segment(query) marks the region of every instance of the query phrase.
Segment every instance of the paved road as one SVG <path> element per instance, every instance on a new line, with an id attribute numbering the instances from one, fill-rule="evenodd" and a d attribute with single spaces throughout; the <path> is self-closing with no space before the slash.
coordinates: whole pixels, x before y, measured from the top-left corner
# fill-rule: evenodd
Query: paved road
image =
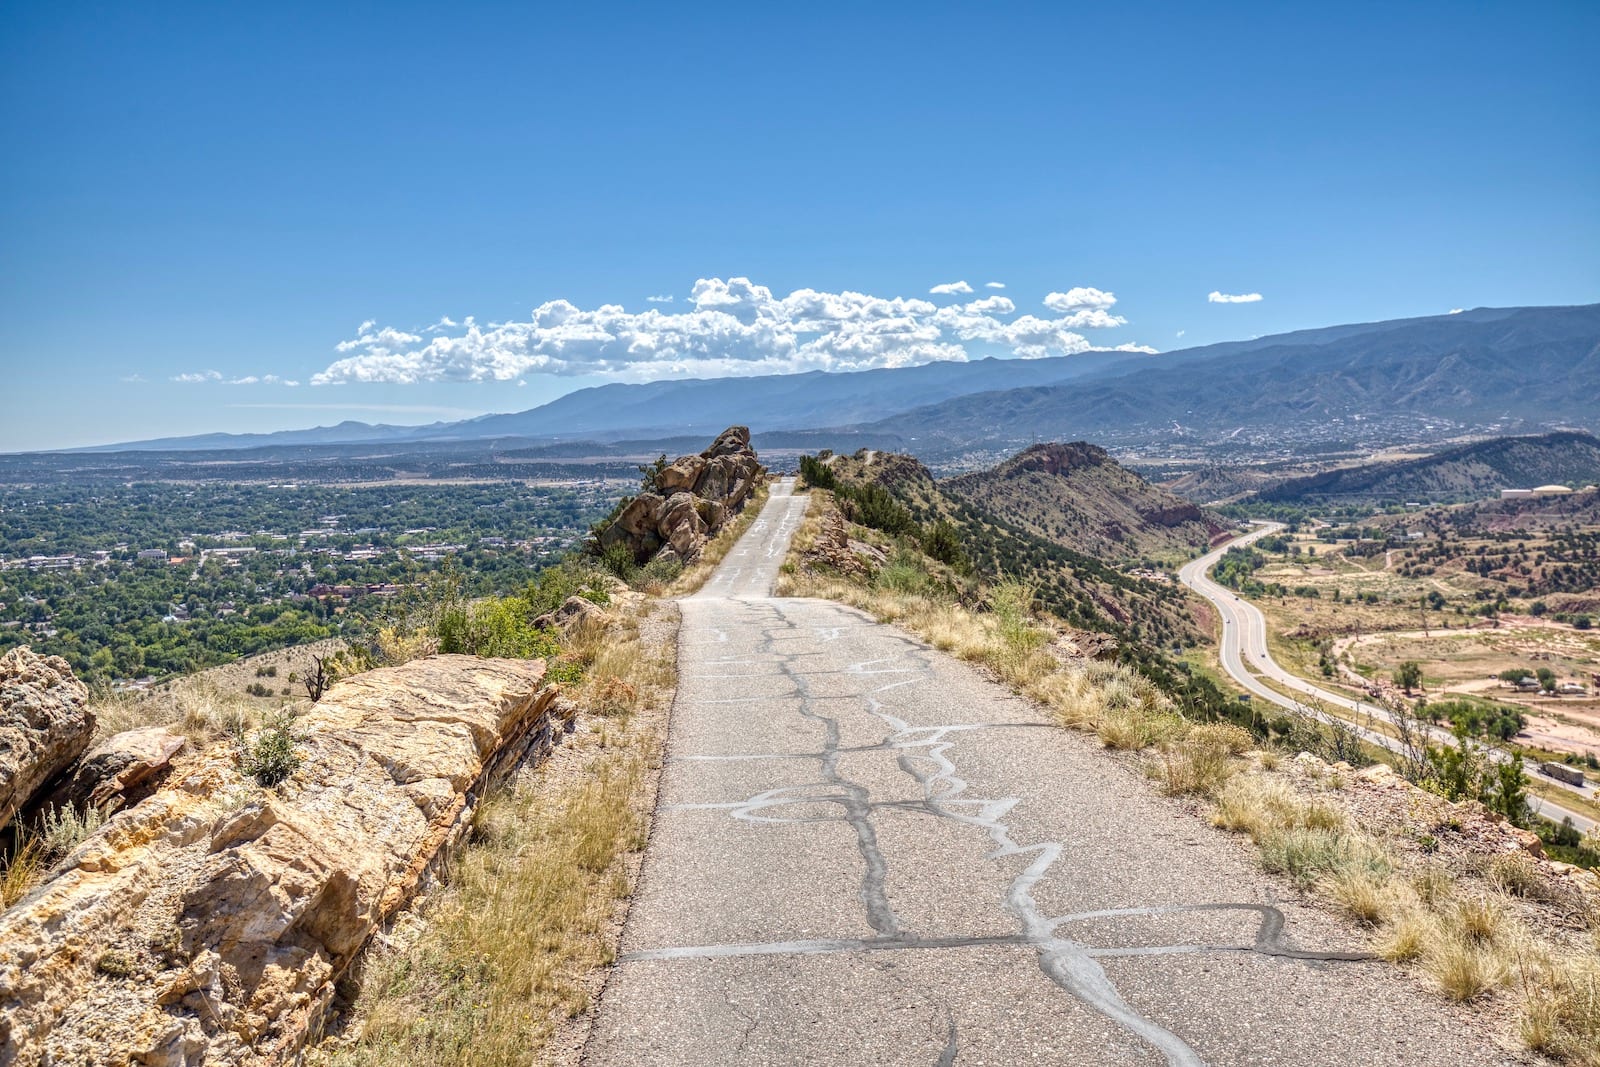
<path id="1" fill-rule="evenodd" d="M 806 504 L 782 486 L 703 592 L 683 602 L 678 687 L 658 805 L 639 887 L 585 1057 L 590 1065 L 849 1064 L 1164 1064 L 1504 1064 L 1473 1016 L 1423 995 L 1393 967 L 1361 959 L 1356 936 L 1258 871 L 1249 847 L 1158 796 L 1141 774 L 960 664 L 896 630 L 829 601 L 771 598 L 772 580 Z"/>
<path id="2" fill-rule="evenodd" d="M 1180 581 L 1212 602 L 1224 620 L 1220 659 L 1225 670 L 1237 683 L 1258 698 L 1291 710 L 1304 710 L 1305 705 L 1264 684 L 1257 674 L 1360 721 L 1374 719 L 1392 722 L 1394 717 L 1375 702 L 1358 700 L 1317 686 L 1280 667 L 1267 651 L 1267 623 L 1261 611 L 1209 577 L 1209 571 L 1228 549 L 1244 546 L 1283 529 L 1283 524 L 1260 523 L 1258 528 L 1185 565 L 1179 572 Z M 1595 819 L 1545 799 L 1532 798 L 1529 805 L 1538 813 L 1558 821 L 1569 816 L 1577 829 L 1585 832 L 1595 827 Z M 1540 781 L 1594 799 L 1594 786 L 1575 787 L 1541 774 L 1535 761 L 1524 761 L 1528 773 Z M 1386 734 L 1360 727 L 1362 738 L 1396 752 L 1401 745 Z M 1455 743 L 1448 733 L 1437 729 L 1429 731 L 1438 743 Z M 1494 758 L 1509 758 L 1497 753 L 1490 753 Z"/>

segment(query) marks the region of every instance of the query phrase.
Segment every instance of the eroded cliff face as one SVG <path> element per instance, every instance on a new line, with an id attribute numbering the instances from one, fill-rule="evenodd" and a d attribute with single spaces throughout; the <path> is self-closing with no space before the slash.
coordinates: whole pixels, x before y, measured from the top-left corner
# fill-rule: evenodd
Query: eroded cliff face
<path id="1" fill-rule="evenodd" d="M 4 828 L 35 793 L 88 749 L 96 719 L 87 707 L 88 690 L 72 673 L 69 665 L 62 658 L 39 656 L 26 647 L 17 647 L 0 656 L 0 828 Z"/>
<path id="2" fill-rule="evenodd" d="M 342 681 L 294 725 L 301 766 L 277 789 L 263 790 L 242 774 L 228 745 L 219 746 L 187 763 L 153 795 L 119 814 L 75 851 L 49 881 L 0 918 L 0 1066 L 52 1063 L 181 1065 L 279 1062 L 300 1045 L 325 1011 L 338 981 L 370 938 L 427 883 L 466 828 L 484 788 L 535 750 L 548 747 L 565 726 L 540 662 L 436 656 Z"/>
<path id="3" fill-rule="evenodd" d="M 661 471 L 656 478 L 656 492 L 643 492 L 633 498 L 599 536 L 603 550 L 623 544 L 637 564 L 660 558 L 694 562 L 704 546 L 743 505 L 766 473 L 750 444 L 749 428 L 737 426 L 725 430 L 708 449 L 697 455 L 680 456 Z"/>

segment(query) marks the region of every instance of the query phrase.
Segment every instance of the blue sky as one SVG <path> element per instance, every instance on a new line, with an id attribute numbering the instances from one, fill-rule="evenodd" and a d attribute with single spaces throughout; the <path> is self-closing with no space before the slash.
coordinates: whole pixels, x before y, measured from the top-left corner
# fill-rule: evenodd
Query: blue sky
<path id="1" fill-rule="evenodd" d="M 1600 4 L 1505 4 L 731 5 L 336 5 L 1 5 L 0 14 L 0 352 L 0 450 L 55 447 L 183 433 L 299 427 L 353 418 L 406 423 L 525 408 L 585 384 L 662 376 L 864 366 L 989 353 L 1031 355 L 1129 344 L 1162 350 L 1311 326 L 1444 312 L 1459 307 L 1600 301 Z M 1212 303 L 1211 292 L 1261 300 Z M 929 292 L 962 281 L 973 292 Z"/>

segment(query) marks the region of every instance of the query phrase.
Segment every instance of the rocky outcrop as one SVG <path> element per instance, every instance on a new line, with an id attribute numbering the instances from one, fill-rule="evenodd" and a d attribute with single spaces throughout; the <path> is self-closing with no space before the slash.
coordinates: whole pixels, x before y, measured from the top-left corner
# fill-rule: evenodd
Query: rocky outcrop
<path id="1" fill-rule="evenodd" d="M 828 568 L 844 575 L 869 576 L 887 562 L 887 556 L 878 548 L 848 537 L 848 526 L 837 507 L 829 506 L 823 513 L 814 543 L 802 554 L 807 566 Z"/>
<path id="2" fill-rule="evenodd" d="M 95 726 L 95 716 L 87 709 L 88 690 L 72 673 L 66 661 L 58 657 L 40 657 L 26 647 L 16 647 L 0 657 L 0 827 L 4 827 L 40 788 L 72 763 L 88 748 Z"/>
<path id="3" fill-rule="evenodd" d="M 550 710 L 554 690 L 543 686 L 544 663 L 440 655 L 341 681 L 292 726 L 300 766 L 284 784 L 266 791 L 244 777 L 227 745 L 195 758 L 150 798 L 118 814 L 74 852 L 46 884 L 0 918 L 0 1065 L 83 1064 L 266 1064 L 287 1060 L 325 1013 L 335 987 L 370 937 L 428 882 L 469 825 L 475 804 L 488 784 L 559 734 L 565 723 Z"/>
<path id="4" fill-rule="evenodd" d="M 186 738 L 165 726 L 155 725 L 121 732 L 94 744 L 63 779 L 36 806 L 40 808 L 116 810 L 137 802 L 152 793 L 171 768 L 173 758 L 186 746 Z"/>
<path id="5" fill-rule="evenodd" d="M 598 539 L 603 551 L 624 545 L 636 563 L 642 564 L 659 557 L 693 562 L 705 544 L 741 508 L 766 472 L 752 448 L 747 427 L 735 426 L 723 432 L 709 448 L 697 455 L 680 456 L 656 474 L 652 491 L 644 491 L 627 502 Z"/>
<path id="6" fill-rule="evenodd" d="M 588 623 L 601 624 L 607 619 L 606 613 L 597 605 L 582 597 L 574 595 L 569 597 L 553 611 L 537 616 L 534 620 L 534 627 L 542 629 L 557 629 L 570 632 Z"/>

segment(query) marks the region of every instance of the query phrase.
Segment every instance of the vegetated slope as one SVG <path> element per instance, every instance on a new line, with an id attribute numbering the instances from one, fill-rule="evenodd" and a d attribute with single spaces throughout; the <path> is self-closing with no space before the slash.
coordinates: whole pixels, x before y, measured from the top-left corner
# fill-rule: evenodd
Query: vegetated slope
<path id="1" fill-rule="evenodd" d="M 1276 444 L 1437 438 L 1472 427 L 1600 426 L 1600 304 L 1576 307 L 1489 310 L 1390 323 L 1312 343 L 1290 335 L 1264 347 L 1221 352 L 1201 350 L 1153 358 L 1132 372 L 1111 379 L 983 393 L 957 398 L 855 428 L 916 439 L 918 454 L 926 458 L 979 443 L 1005 448 L 1045 439 L 1090 436 L 1103 441 L 1187 441 Z"/>
<path id="2" fill-rule="evenodd" d="M 1204 639 L 1182 586 L 1129 575 L 1102 559 L 1036 535 L 1009 517 L 946 492 L 919 460 L 900 454 L 861 452 L 852 457 L 833 457 L 830 468 L 843 486 L 875 485 L 887 490 L 925 530 L 945 522 L 973 571 L 984 580 L 1018 579 L 1032 587 L 1041 607 L 1072 626 L 1113 635 L 1122 643 L 1124 656 L 1137 661 L 1151 651 L 1176 643 L 1192 644 Z"/>
<path id="3" fill-rule="evenodd" d="M 1283 471 L 1257 465 L 1209 464 L 1188 470 L 1177 476 L 1156 483 L 1163 489 L 1177 496 L 1204 505 L 1227 503 L 1278 484 L 1286 478 Z"/>
<path id="4" fill-rule="evenodd" d="M 1585 433 L 1563 432 L 1538 436 L 1506 437 L 1478 442 L 1417 459 L 1344 468 L 1292 480 L 1258 493 L 1257 500 L 1276 503 L 1355 502 L 1453 502 L 1484 498 L 1504 488 L 1531 488 L 1557 482 L 1576 489 L 1600 481 L 1600 439 Z"/>
<path id="5" fill-rule="evenodd" d="M 1084 442 L 1068 444 L 1051 443 L 1032 446 L 992 469 L 945 480 L 940 486 L 947 494 L 984 510 L 1033 535 L 1081 553 L 1115 561 L 1187 551 L 1206 546 L 1222 527 L 1193 503 L 1158 488 L 1116 462 L 1103 448 Z"/>
<path id="6" fill-rule="evenodd" d="M 1600 526 L 1600 490 L 1590 489 L 1569 494 L 1504 500 L 1499 499 L 1450 507 L 1439 507 L 1379 521 L 1378 524 L 1436 533 L 1448 531 L 1496 534 L 1500 533 L 1554 531 Z"/>

